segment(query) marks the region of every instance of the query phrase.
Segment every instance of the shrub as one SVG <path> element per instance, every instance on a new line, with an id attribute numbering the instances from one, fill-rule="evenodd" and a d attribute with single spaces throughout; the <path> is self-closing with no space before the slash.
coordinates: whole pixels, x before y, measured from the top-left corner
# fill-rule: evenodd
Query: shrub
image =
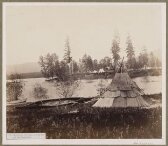
<path id="1" fill-rule="evenodd" d="M 33 90 L 33 95 L 35 99 L 47 99 L 48 98 L 47 94 L 48 90 L 40 85 L 41 84 L 36 83 Z"/>
<path id="2" fill-rule="evenodd" d="M 71 80 L 67 80 L 69 81 L 65 81 L 57 82 L 56 85 L 56 91 L 58 95 L 62 98 L 72 97 L 76 90 L 79 89 L 80 83 L 80 82 L 78 79 L 77 81 Z"/>
<path id="3" fill-rule="evenodd" d="M 10 77 L 11 80 L 6 83 L 6 88 L 7 86 L 6 90 L 7 96 L 7 101 L 9 101 L 18 100 L 18 99 L 21 95 L 22 94 L 24 85 L 22 80 L 21 79 L 21 75 L 16 73 L 17 74 L 11 74 Z"/>

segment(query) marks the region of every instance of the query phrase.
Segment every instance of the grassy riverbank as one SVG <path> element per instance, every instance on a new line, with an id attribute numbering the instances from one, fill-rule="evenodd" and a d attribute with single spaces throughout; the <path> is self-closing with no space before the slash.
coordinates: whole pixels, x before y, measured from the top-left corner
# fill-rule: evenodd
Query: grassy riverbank
<path id="1" fill-rule="evenodd" d="M 25 133 L 23 132 L 30 133 L 43 132 L 47 134 L 47 138 L 51 139 L 64 138 L 125 138 L 162 138 L 161 131 L 161 114 L 162 110 L 161 107 L 150 109 L 124 109 L 126 110 L 121 109 L 117 110 L 113 109 L 102 109 L 92 108 L 90 104 L 81 104 L 83 103 L 75 105 L 64 106 L 53 108 L 35 108 L 19 109 L 9 110 L 7 113 L 7 132 L 14 133 L 12 132 L 21 133 Z M 161 102 L 161 95 L 155 95 L 145 98 L 150 98 L 152 103 L 153 99 L 158 102 Z"/>

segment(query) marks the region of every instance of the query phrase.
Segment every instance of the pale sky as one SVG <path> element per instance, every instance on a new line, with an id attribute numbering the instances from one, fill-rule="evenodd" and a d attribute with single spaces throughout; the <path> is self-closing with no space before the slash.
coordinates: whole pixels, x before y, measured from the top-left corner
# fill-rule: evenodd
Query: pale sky
<path id="1" fill-rule="evenodd" d="M 37 62 L 40 55 L 44 55 L 48 53 L 55 53 L 62 59 L 64 52 L 65 41 L 68 35 L 70 42 L 73 60 L 74 58 L 77 62 L 85 53 L 91 55 L 95 59 L 100 59 L 106 56 L 112 57 L 110 49 L 111 49 L 112 40 L 116 32 L 119 33 L 120 38 L 121 56 L 125 55 L 124 51 L 126 47 L 126 37 L 130 34 L 135 48 L 136 56 L 142 49 L 145 45 L 149 52 L 153 50 L 156 55 L 161 55 L 162 42 L 161 11 L 161 5 L 137 5 L 139 4 L 131 5 L 108 5 L 68 5 L 28 6 L 6 6 L 6 40 L 7 64 L 19 64 L 29 62 Z"/>

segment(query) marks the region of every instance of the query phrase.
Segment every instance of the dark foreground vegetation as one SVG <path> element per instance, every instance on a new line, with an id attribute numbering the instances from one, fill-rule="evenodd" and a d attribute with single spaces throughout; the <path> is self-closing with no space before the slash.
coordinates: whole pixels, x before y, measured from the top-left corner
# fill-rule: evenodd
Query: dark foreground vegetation
<path id="1" fill-rule="evenodd" d="M 90 102 L 91 103 L 82 103 L 53 107 L 26 108 L 8 109 L 7 116 L 7 132 L 14 133 L 31 133 L 42 132 L 46 133 L 48 139 L 58 139 L 58 138 L 62 139 L 66 138 L 67 139 L 72 138 L 76 139 L 77 138 L 105 138 L 109 139 L 118 138 L 136 138 L 140 139 L 145 138 L 162 138 L 161 132 L 162 126 L 161 122 L 162 117 L 161 115 L 162 111 L 161 107 L 154 108 L 150 109 L 128 109 L 94 108 L 90 106 L 94 103 Z M 161 95 L 155 95 L 154 99 L 161 101 Z"/>

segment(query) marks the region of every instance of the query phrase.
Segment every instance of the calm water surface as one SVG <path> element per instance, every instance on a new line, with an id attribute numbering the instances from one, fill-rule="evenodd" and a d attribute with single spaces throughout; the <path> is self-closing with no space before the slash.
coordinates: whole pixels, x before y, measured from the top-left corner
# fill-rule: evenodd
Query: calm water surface
<path id="1" fill-rule="evenodd" d="M 57 91 L 55 85 L 54 87 L 54 83 L 48 82 L 45 81 L 45 78 L 35 78 L 31 79 L 24 79 L 25 86 L 23 92 L 23 97 L 27 98 L 28 101 L 34 101 L 34 98 L 32 93 L 34 86 L 36 83 L 41 84 L 41 86 L 47 89 L 49 98 L 59 98 L 58 94 L 57 96 Z M 81 80 L 80 87 L 76 91 L 73 96 L 78 97 L 89 97 L 96 96 L 98 93 L 97 89 L 101 87 L 99 86 L 102 85 L 104 87 L 106 87 L 111 83 L 112 79 L 97 79 L 95 80 Z M 146 94 L 152 94 L 161 93 L 161 82 L 162 76 L 149 76 L 145 77 L 138 77 L 133 79 L 141 89 L 143 89 Z"/>

